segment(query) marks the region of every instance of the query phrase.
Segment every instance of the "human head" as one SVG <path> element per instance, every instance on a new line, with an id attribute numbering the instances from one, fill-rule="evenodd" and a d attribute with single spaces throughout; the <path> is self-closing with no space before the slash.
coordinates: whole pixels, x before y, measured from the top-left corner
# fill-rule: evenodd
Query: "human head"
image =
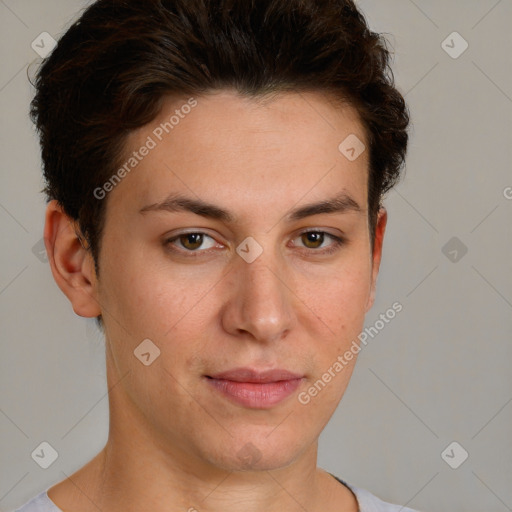
<path id="1" fill-rule="evenodd" d="M 159 440 L 177 439 L 190 453 L 234 468 L 233 454 L 219 453 L 216 444 L 242 448 L 246 439 L 266 440 L 267 431 L 282 413 L 278 408 L 267 415 L 235 409 L 207 394 L 205 380 L 236 363 L 266 368 L 278 364 L 302 374 L 304 381 L 314 381 L 356 337 L 370 303 L 374 276 L 369 248 L 378 233 L 380 247 L 385 223 L 377 224 L 381 195 L 396 181 L 406 147 L 407 113 L 403 99 L 389 81 L 388 54 L 379 37 L 369 31 L 353 3 L 298 1 L 294 3 L 272 2 L 101 2 L 94 3 L 63 37 L 39 74 L 33 112 L 41 132 L 48 196 L 58 201 L 83 234 L 97 264 L 94 292 L 101 294 L 100 309 L 105 310 L 109 385 L 131 373 L 110 397 L 115 409 L 134 414 L 126 424 L 146 425 L 147 418 Z M 266 248 L 252 264 L 223 251 L 195 261 L 162 250 L 171 244 L 163 238 L 177 221 L 140 215 L 138 209 L 161 200 L 160 195 L 178 189 L 227 204 L 243 221 L 230 229 L 214 224 L 230 243 L 252 233 Z M 292 234 L 288 223 L 264 233 L 285 203 L 290 209 L 300 202 L 312 177 L 319 186 L 313 191 L 322 197 L 346 184 L 365 208 L 345 222 L 354 235 L 338 254 L 324 259 L 273 244 Z M 334 385 L 306 408 L 287 402 L 293 422 L 282 426 L 268 445 L 261 467 L 281 467 L 314 441 L 343 393 L 354 363 L 350 363 Z M 200 106 L 194 107 L 171 133 L 104 199 L 93 193 L 111 178 L 132 150 L 143 145 L 154 124 L 162 123 L 180 105 L 193 106 L 196 99 Z M 339 134 L 357 133 L 368 149 L 351 164 L 337 149 Z M 132 355 L 145 337 L 163 348 L 151 371 L 146 373 Z M 71 272 L 81 273 L 81 255 L 74 259 L 57 246 L 60 267 L 50 254 L 52 269 L 62 283 Z M 203 412 L 197 407 L 211 402 L 234 435 L 229 439 L 213 422 L 202 428 Z M 165 164 L 177 162 L 187 173 L 180 182 Z M 78 304 L 76 311 L 85 316 L 98 307 L 84 294 L 88 307 Z M 344 171 L 327 175 L 328 164 L 333 161 Z M 304 421 L 309 410 L 316 421 L 310 426 Z M 246 198 L 233 197 L 233 191 L 244 191 Z M 70 295 L 81 293 L 66 283 Z M 274 263 L 282 273 L 273 273 Z"/>
<path id="2" fill-rule="evenodd" d="M 365 144 L 369 151 L 368 210 L 371 244 L 374 237 L 377 214 L 384 195 L 398 180 L 406 152 L 409 115 L 403 98 L 394 86 L 386 40 L 371 30 L 352 0 L 302 0 L 218 1 L 204 0 L 155 0 L 144 2 L 128 2 L 117 0 L 101 0 L 92 4 L 66 32 L 39 71 L 31 114 L 40 134 L 47 199 L 57 199 L 67 214 L 75 220 L 93 255 L 97 272 L 106 199 L 98 198 L 93 191 L 105 184 L 123 162 L 124 144 L 128 133 L 156 118 L 166 94 L 197 95 L 210 91 L 233 87 L 243 95 L 254 97 L 289 91 L 318 91 L 326 93 L 341 104 L 348 103 L 356 108 L 366 133 Z"/>

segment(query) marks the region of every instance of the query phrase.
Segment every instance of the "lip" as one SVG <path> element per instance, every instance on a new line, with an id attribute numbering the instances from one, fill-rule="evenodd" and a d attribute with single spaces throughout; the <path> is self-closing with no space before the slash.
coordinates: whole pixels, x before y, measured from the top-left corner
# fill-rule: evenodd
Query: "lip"
<path id="1" fill-rule="evenodd" d="M 299 379 L 303 377 L 303 375 L 295 373 L 282 369 L 275 369 L 263 371 L 259 371 L 248 368 L 235 368 L 230 370 L 210 375 L 207 377 L 220 380 L 228 380 L 236 382 L 261 383 L 265 383 Z"/>
<path id="2" fill-rule="evenodd" d="M 211 387 L 235 403 L 249 408 L 262 409 L 269 408 L 283 401 L 295 391 L 302 382 L 303 376 L 283 369 L 260 371 L 248 368 L 236 368 L 227 371 L 205 376 L 208 383 Z"/>

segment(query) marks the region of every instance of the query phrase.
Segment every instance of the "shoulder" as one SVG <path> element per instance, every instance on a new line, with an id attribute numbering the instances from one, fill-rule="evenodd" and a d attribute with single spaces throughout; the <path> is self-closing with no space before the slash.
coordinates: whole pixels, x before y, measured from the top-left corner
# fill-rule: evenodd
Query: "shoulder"
<path id="1" fill-rule="evenodd" d="M 368 491 L 349 484 L 337 477 L 334 477 L 348 487 L 355 495 L 358 503 L 360 512 L 419 512 L 417 511 L 400 505 L 388 503 L 383 501 Z"/>
<path id="2" fill-rule="evenodd" d="M 12 512 L 62 512 L 50 499 L 47 494 L 46 490 L 40 493 L 36 496 L 32 498 L 20 507 Z"/>

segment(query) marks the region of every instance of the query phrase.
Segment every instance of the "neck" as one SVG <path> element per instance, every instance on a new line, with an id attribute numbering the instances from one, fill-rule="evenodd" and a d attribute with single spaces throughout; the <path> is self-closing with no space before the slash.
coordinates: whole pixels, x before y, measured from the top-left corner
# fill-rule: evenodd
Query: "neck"
<path id="1" fill-rule="evenodd" d="M 83 512 L 95 511 L 124 512 L 147 510 L 154 512 L 182 511 L 187 512 L 239 512 L 241 505 L 245 512 L 297 512 L 306 510 L 310 512 L 328 512 L 332 510 L 358 510 L 352 492 L 324 471 L 317 468 L 317 440 L 312 443 L 290 463 L 280 467 L 270 466 L 255 470 L 233 470 L 224 468 L 179 440 L 171 439 L 169 433 L 162 433 L 151 427 L 144 416 L 122 391 L 122 385 L 114 386 L 109 382 L 110 423 L 109 437 L 104 449 L 89 463 L 65 481 L 49 490 L 48 495 L 60 508 Z"/>
<path id="2" fill-rule="evenodd" d="M 317 444 L 312 445 L 299 459 L 285 468 L 255 471 L 229 471 L 216 467 L 174 447 L 166 447 L 165 451 L 153 438 L 125 438 L 117 429 L 115 438 L 111 435 L 107 444 L 98 458 L 96 493 L 100 509 L 112 511 L 151 510 L 155 512 L 174 510 L 209 512 L 239 512 L 241 503 L 246 512 L 277 511 L 320 510 L 322 491 L 325 481 L 325 473 L 316 468 Z"/>

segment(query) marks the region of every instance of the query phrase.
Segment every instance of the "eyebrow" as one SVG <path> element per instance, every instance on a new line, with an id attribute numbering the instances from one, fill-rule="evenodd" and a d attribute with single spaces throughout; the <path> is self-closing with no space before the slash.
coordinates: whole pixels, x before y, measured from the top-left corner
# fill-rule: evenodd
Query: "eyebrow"
<path id="1" fill-rule="evenodd" d="M 216 205 L 201 200 L 188 197 L 178 194 L 171 194 L 161 202 L 148 205 L 140 209 L 139 213 L 144 214 L 151 211 L 161 211 L 176 212 L 187 211 L 201 216 L 210 218 L 224 222 L 228 224 L 233 224 L 237 222 L 237 216 L 230 212 Z M 285 219 L 289 222 L 300 220 L 313 215 L 355 212 L 362 212 L 363 210 L 355 200 L 345 192 L 343 192 L 333 197 L 316 203 L 311 203 L 297 208 L 286 214 Z"/>

